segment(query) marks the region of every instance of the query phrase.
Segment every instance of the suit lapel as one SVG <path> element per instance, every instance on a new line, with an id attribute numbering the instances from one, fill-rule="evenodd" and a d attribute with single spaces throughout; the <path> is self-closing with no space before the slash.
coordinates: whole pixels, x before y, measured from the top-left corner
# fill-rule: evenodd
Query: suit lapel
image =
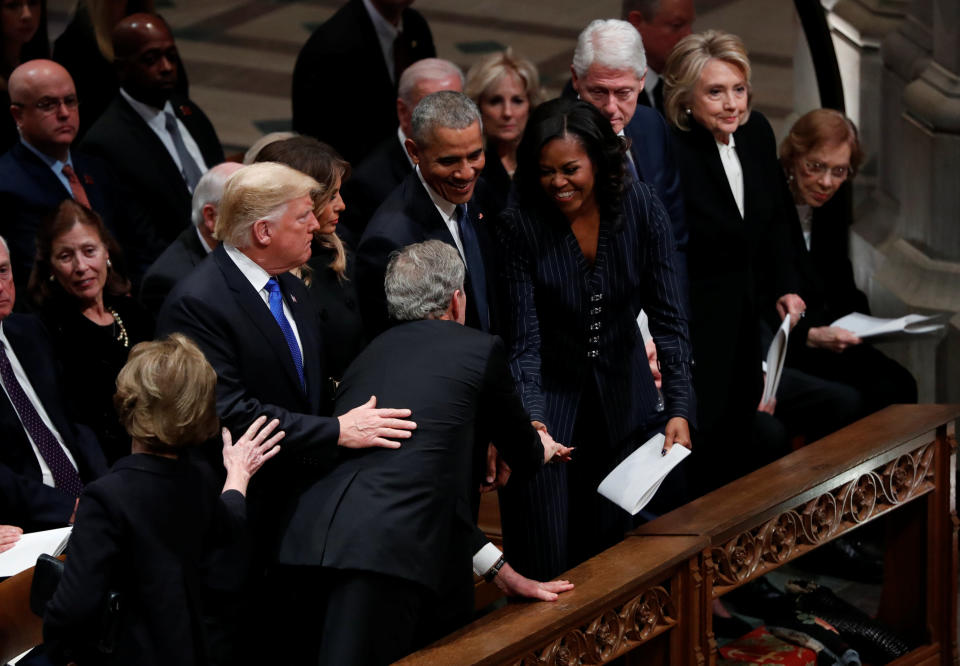
<path id="1" fill-rule="evenodd" d="M 744 183 L 744 221 L 752 220 L 754 212 L 751 208 L 751 202 L 765 199 L 778 193 L 762 192 L 763 180 L 759 170 L 763 160 L 758 159 L 751 153 L 749 141 L 741 140 L 743 132 L 735 133 L 735 147 L 741 166 Z"/>
<path id="2" fill-rule="evenodd" d="M 127 130 L 118 130 L 118 132 L 127 131 L 139 136 L 139 144 L 150 152 L 142 157 L 144 163 L 150 164 L 154 168 L 166 173 L 156 180 L 166 183 L 179 183 L 182 187 L 181 196 L 190 196 L 182 175 L 173 159 L 162 142 L 141 117 L 126 101 L 119 93 L 114 101 L 117 105 L 119 119 L 127 126 Z"/>
<path id="3" fill-rule="evenodd" d="M 374 89 L 382 89 L 388 87 L 396 87 L 395 83 L 390 79 L 389 72 L 382 51 L 379 47 L 380 42 L 371 18 L 363 5 L 362 0 L 354 0 L 347 6 L 353 9 L 354 19 L 364 34 L 362 41 L 371 47 L 365 50 L 369 57 L 366 71 L 380 79 L 380 83 L 370 83 L 369 88 Z"/>
<path id="4" fill-rule="evenodd" d="M 250 283 L 237 267 L 221 245 L 215 249 L 213 255 L 224 276 L 226 283 L 233 293 L 238 304 L 265 340 L 266 346 L 274 354 L 296 391 L 302 394 L 303 390 L 283 333 L 266 304 Z M 237 321 L 237 326 L 243 325 Z"/>
<path id="5" fill-rule="evenodd" d="M 52 169 L 33 153 L 18 141 L 12 148 L 14 156 L 26 175 L 36 187 L 41 197 L 50 202 L 49 206 L 54 207 L 65 198 L 71 196 Z"/>
<path id="6" fill-rule="evenodd" d="M 296 292 L 301 290 L 302 284 L 298 278 L 288 272 L 278 277 L 281 289 L 285 296 L 294 319 L 300 339 L 302 350 L 302 358 L 307 395 L 316 410 L 318 406 L 323 393 L 323 373 L 320 361 L 322 352 L 322 342 L 315 324 L 316 318 L 311 316 L 315 311 L 309 307 L 309 301 L 301 296 L 298 300 Z"/>

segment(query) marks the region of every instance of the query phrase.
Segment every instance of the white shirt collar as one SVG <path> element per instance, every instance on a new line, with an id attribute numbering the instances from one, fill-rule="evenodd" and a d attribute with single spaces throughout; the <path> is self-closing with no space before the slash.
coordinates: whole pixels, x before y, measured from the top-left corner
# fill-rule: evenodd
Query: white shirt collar
<path id="1" fill-rule="evenodd" d="M 214 250 L 207 242 L 203 235 L 200 231 L 199 227 L 194 227 L 201 244 L 207 254 L 208 254 Z"/>
<path id="2" fill-rule="evenodd" d="M 168 111 L 173 114 L 173 108 L 169 100 L 166 101 L 163 108 L 159 109 L 150 105 L 137 100 L 131 96 L 122 87 L 119 92 L 130 105 L 144 120 L 149 125 L 158 127 L 166 131 L 165 120 L 164 114 Z"/>
<path id="3" fill-rule="evenodd" d="M 240 250 L 229 244 L 223 243 L 224 249 L 240 271 L 258 293 L 264 290 L 268 281 L 273 277 Z"/>
<path id="4" fill-rule="evenodd" d="M 642 94 L 646 94 L 651 103 L 650 106 L 655 108 L 656 104 L 655 105 L 654 91 L 661 78 L 660 75 L 649 67 L 648 67 L 646 72 L 644 89 L 643 89 Z"/>
<path id="5" fill-rule="evenodd" d="M 456 204 L 452 203 L 445 199 L 432 188 L 425 180 L 418 165 L 415 170 L 423 186 L 426 190 L 433 202 L 445 219 L 452 219 L 456 211 Z"/>
<path id="6" fill-rule="evenodd" d="M 729 143 L 725 144 L 715 139 L 715 141 L 721 153 L 728 152 L 735 151 L 735 139 L 734 134 L 731 133 L 728 138 L 728 142 Z"/>

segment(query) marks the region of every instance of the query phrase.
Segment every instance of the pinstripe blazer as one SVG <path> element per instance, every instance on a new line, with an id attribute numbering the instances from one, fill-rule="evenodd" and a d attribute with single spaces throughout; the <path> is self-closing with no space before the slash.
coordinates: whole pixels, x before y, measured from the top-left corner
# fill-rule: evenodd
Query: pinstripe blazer
<path id="1" fill-rule="evenodd" d="M 684 295 L 676 268 L 674 239 L 666 212 L 657 196 L 646 184 L 629 182 L 622 200 L 623 220 L 618 229 L 601 219 L 597 254 L 593 268 L 587 262 L 566 218 L 559 212 L 522 207 L 505 211 L 497 227 L 502 257 L 501 282 L 505 299 L 502 332 L 509 345 L 511 369 L 530 418 L 544 422 L 557 441 L 571 442 L 580 396 L 587 381 L 596 381 L 612 442 L 617 444 L 634 433 L 678 415 L 692 422 L 696 409 L 691 380 L 691 352 Z M 662 368 L 665 411 L 657 412 L 658 397 L 636 320 L 641 308 L 647 311 Z"/>

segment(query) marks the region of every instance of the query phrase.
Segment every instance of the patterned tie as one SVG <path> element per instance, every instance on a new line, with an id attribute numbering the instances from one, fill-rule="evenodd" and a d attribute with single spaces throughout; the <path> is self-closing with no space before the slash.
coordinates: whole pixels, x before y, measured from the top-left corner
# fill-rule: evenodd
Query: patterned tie
<path id="1" fill-rule="evenodd" d="M 191 194 L 203 174 L 194 159 L 190 155 L 184 143 L 175 115 L 171 112 L 167 111 L 165 114 L 165 126 L 172 139 L 182 166 L 182 174 Z"/>
<path id="2" fill-rule="evenodd" d="M 270 278 L 266 284 L 269 298 L 269 307 L 283 334 L 290 352 L 302 386 L 305 388 L 305 383 L 302 358 L 300 349 L 293 331 L 283 311 L 283 297 L 278 283 L 275 278 Z"/>
<path id="3" fill-rule="evenodd" d="M 74 200 L 87 208 L 91 208 L 86 192 L 74 170 L 69 164 L 64 164 L 61 170 L 63 174 L 69 182 Z"/>
<path id="4" fill-rule="evenodd" d="M 624 160 L 628 171 L 636 183 L 643 182 L 640 177 L 629 148 L 624 157 Z"/>
<path id="5" fill-rule="evenodd" d="M 0 341 L 0 378 L 15 409 L 25 429 L 36 446 L 45 462 L 51 471 L 56 487 L 73 497 L 79 496 L 83 488 L 78 472 L 68 458 L 64 450 L 51 431 L 44 423 L 16 377 L 6 352 L 4 344 Z"/>
<path id="6" fill-rule="evenodd" d="M 467 213 L 467 204 L 459 204 L 456 208 L 456 213 L 458 228 L 466 262 L 467 270 L 473 290 L 473 294 L 476 302 L 475 306 L 479 315 L 481 329 L 489 332 L 489 316 L 485 275 L 485 270 L 477 233 L 472 222 Z"/>

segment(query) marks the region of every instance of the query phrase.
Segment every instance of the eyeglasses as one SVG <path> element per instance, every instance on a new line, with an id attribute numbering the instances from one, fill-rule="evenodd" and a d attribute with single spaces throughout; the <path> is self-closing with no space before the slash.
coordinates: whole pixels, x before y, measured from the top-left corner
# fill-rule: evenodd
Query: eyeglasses
<path id="1" fill-rule="evenodd" d="M 808 176 L 822 176 L 829 171 L 832 177 L 838 179 L 845 179 L 852 175 L 852 169 L 847 166 L 842 166 L 832 167 L 824 163 L 816 161 L 811 161 L 803 160 L 802 165 L 805 172 Z"/>
<path id="2" fill-rule="evenodd" d="M 77 109 L 79 105 L 79 101 L 76 95 L 69 95 L 62 98 L 48 97 L 44 97 L 35 102 L 31 105 L 43 114 L 48 114 L 55 113 L 63 104 L 69 110 L 73 110 Z M 21 107 L 29 106 L 18 102 L 13 102 L 13 106 Z"/>

